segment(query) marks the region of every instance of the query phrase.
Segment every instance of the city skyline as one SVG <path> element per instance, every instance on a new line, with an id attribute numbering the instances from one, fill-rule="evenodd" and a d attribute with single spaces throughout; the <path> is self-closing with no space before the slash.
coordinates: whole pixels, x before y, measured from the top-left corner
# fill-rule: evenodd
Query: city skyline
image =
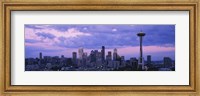
<path id="1" fill-rule="evenodd" d="M 106 56 L 105 50 L 105 46 L 102 46 L 101 50 L 93 50 L 92 49 L 90 53 L 84 52 L 83 48 L 78 49 L 78 53 L 76 52 L 72 52 L 72 56 L 70 58 L 68 57 L 64 57 L 64 55 L 58 56 L 43 56 L 42 52 L 40 52 L 37 58 L 26 58 L 25 61 L 25 70 L 28 71 L 175 71 L 175 61 L 173 60 L 169 57 L 163 57 L 163 61 L 152 61 L 151 57 L 153 56 L 149 55 L 146 58 L 142 56 L 142 41 L 140 37 L 140 56 L 139 58 L 133 57 L 125 61 L 125 57 L 118 54 L 117 49 L 115 48 L 113 49 L 113 53 L 109 50 Z M 142 32 L 140 32 L 138 36 L 144 36 Z"/>
<path id="2" fill-rule="evenodd" d="M 64 25 L 55 24 L 51 25 L 29 24 L 25 26 L 25 52 L 26 58 L 34 57 L 38 57 L 38 53 L 41 52 L 47 56 L 59 56 L 63 55 L 66 57 L 71 57 L 73 52 L 78 52 L 78 48 L 84 48 L 84 51 L 88 53 L 92 50 L 101 50 L 101 46 L 105 46 L 105 56 L 110 50 L 113 54 L 113 49 L 116 48 L 118 49 L 118 53 L 122 56 L 125 56 L 125 59 L 129 59 L 133 57 L 139 58 L 139 39 L 136 35 L 137 31 L 138 32 L 142 31 L 149 35 L 144 37 L 143 46 L 144 58 L 148 55 L 152 55 L 152 60 L 163 60 L 163 57 L 170 57 L 173 61 L 175 58 L 175 25 L 126 25 L 128 24 L 120 25 L 113 25 L 115 24 L 107 25 L 93 25 L 95 24 L 87 25 L 79 25 L 81 24 L 72 25 L 62 24 Z"/>
<path id="3" fill-rule="evenodd" d="M 101 52 L 101 49 L 94 49 L 87 52 L 84 50 L 84 48 L 79 48 L 78 50 L 71 53 L 71 56 L 67 57 L 64 55 L 53 55 L 49 57 L 56 57 L 62 58 L 61 57 L 69 58 L 73 58 L 73 53 L 74 53 L 78 54 L 80 49 L 83 49 L 83 54 L 84 53 L 88 54 L 87 55 L 91 54 L 91 51 L 96 51 Z M 48 57 L 50 56 L 48 55 L 43 54 L 43 52 L 39 52 L 39 54 L 38 52 L 36 57 L 28 57 L 31 58 L 41 58 L 42 56 L 42 58 L 46 56 Z M 163 58 L 166 57 L 168 56 L 166 56 L 162 57 L 162 60 L 154 60 L 152 59 L 152 55 L 149 54 L 142 57 L 146 58 L 145 59 L 145 61 L 149 61 L 147 60 L 148 56 L 151 56 L 151 60 L 156 61 L 163 61 Z M 105 47 L 105 52 L 104 57 L 105 55 L 104 59 L 105 58 L 107 57 L 105 56 L 109 54 L 110 51 L 112 55 L 114 53 L 114 49 L 110 50 L 112 49 L 108 50 L 107 51 Z M 124 60 L 129 60 L 131 58 L 138 58 L 140 57 L 135 57 L 133 56 L 129 58 L 126 59 L 125 55 L 124 58 L 125 56 Z M 124 56 L 119 54 L 118 54 L 118 50 L 117 53 L 120 57 L 121 56 Z M 119 50 L 116 48 L 115 48 L 115 49 Z M 78 57 L 77 59 L 79 59 Z"/>

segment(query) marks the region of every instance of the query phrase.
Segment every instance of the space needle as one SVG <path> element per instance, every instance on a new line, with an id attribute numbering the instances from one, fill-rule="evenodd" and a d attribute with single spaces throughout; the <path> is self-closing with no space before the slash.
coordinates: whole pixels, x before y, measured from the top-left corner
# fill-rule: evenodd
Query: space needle
<path id="1" fill-rule="evenodd" d="M 143 38 L 145 35 L 145 33 L 141 31 L 142 32 L 137 33 L 137 35 L 140 39 L 140 52 L 139 63 L 138 61 L 139 66 L 141 66 L 143 70 L 144 68 L 144 60 L 143 55 L 142 42 Z"/>

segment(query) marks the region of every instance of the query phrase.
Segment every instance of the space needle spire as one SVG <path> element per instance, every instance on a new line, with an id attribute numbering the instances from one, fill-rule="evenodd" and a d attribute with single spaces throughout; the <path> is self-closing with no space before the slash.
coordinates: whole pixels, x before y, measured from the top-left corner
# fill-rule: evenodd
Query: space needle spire
<path id="1" fill-rule="evenodd" d="M 137 33 L 137 35 L 140 39 L 140 52 L 139 63 L 138 61 L 139 66 L 141 66 L 143 70 L 144 68 L 144 60 L 143 55 L 142 42 L 143 38 L 145 35 L 145 33 L 141 31 L 142 32 Z"/>

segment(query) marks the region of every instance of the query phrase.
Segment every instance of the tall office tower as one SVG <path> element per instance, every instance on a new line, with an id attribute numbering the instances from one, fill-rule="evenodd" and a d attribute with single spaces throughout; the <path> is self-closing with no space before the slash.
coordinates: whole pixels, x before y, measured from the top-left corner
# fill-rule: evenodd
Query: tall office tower
<path id="1" fill-rule="evenodd" d="M 125 67 L 126 65 L 125 56 L 121 56 L 120 59 L 121 57 L 120 63 L 120 67 Z"/>
<path id="2" fill-rule="evenodd" d="M 143 52 L 142 45 L 142 39 L 144 35 L 145 37 L 145 33 L 141 32 L 140 31 L 137 35 L 140 39 L 140 51 L 139 64 L 139 68 L 141 65 L 142 70 L 144 70 L 145 69 L 144 64 Z"/>
<path id="3" fill-rule="evenodd" d="M 40 51 L 39 55 L 39 59 L 42 60 L 42 53 Z"/>
<path id="4" fill-rule="evenodd" d="M 83 65 L 83 55 L 84 53 L 83 48 L 79 48 L 81 49 L 78 49 L 78 56 L 79 54 L 78 64 L 77 64 L 79 67 Z"/>
<path id="5" fill-rule="evenodd" d="M 116 61 L 117 59 L 117 54 L 118 56 L 117 51 L 117 49 L 115 47 L 113 54 L 113 60 Z"/>
<path id="6" fill-rule="evenodd" d="M 98 52 L 98 50 L 94 50 L 94 51 L 95 56 Z"/>
<path id="7" fill-rule="evenodd" d="M 102 56 L 101 57 L 103 63 L 105 60 L 105 48 L 106 47 L 102 46 L 101 53 Z"/>
<path id="8" fill-rule="evenodd" d="M 112 59 L 112 52 L 110 51 L 108 51 L 108 55 L 106 56 L 108 56 L 107 60 L 111 61 Z"/>
<path id="9" fill-rule="evenodd" d="M 96 56 L 94 51 L 92 50 L 90 54 L 90 62 L 96 62 Z"/>
<path id="10" fill-rule="evenodd" d="M 133 70 L 138 70 L 138 60 L 135 58 L 130 58 L 130 61 L 129 66 L 131 66 Z"/>
<path id="11" fill-rule="evenodd" d="M 95 63 L 97 61 L 98 57 L 98 52 L 99 54 L 98 50 L 94 50 L 95 59 Z"/>
<path id="12" fill-rule="evenodd" d="M 73 64 L 77 64 L 77 53 L 75 52 L 72 53 L 72 58 Z"/>
<path id="13" fill-rule="evenodd" d="M 84 52 L 83 54 L 83 58 L 86 59 L 87 57 L 87 52 Z"/>
<path id="14" fill-rule="evenodd" d="M 147 55 L 147 65 L 151 65 L 151 55 Z"/>
<path id="15" fill-rule="evenodd" d="M 97 53 L 96 54 L 96 61 L 99 62 L 102 60 L 102 54 L 103 53 L 99 52 Z"/>
<path id="16" fill-rule="evenodd" d="M 172 61 L 170 57 L 164 57 L 163 61 L 164 63 L 164 67 L 167 68 L 172 67 Z"/>
<path id="17" fill-rule="evenodd" d="M 84 53 L 83 48 L 79 48 L 81 49 L 78 49 L 79 59 L 82 60 L 83 56 Z"/>
<path id="18" fill-rule="evenodd" d="M 87 57 L 88 57 L 86 52 L 84 52 L 83 55 L 82 61 L 83 59 L 82 64 L 85 68 L 86 67 Z"/>
<path id="19" fill-rule="evenodd" d="M 102 65 L 102 56 L 100 51 L 99 53 L 96 49 L 95 51 L 95 66 L 98 67 Z"/>

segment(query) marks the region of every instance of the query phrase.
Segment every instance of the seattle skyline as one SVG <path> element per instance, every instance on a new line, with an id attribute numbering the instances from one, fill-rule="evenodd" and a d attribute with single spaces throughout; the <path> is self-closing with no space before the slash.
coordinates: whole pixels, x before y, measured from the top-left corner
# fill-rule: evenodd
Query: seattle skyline
<path id="1" fill-rule="evenodd" d="M 70 24 L 71 25 L 65 24 L 54 24 L 50 25 L 46 24 L 26 24 L 25 27 L 25 54 L 26 58 L 33 57 L 38 57 L 38 53 L 42 52 L 45 56 L 59 56 L 63 55 L 66 57 L 71 57 L 71 52 L 77 52 L 79 48 L 84 48 L 84 51 L 88 53 L 92 50 L 100 50 L 101 46 L 105 46 L 105 54 L 109 51 L 113 52 L 113 48 L 117 48 L 119 54 L 125 56 L 125 59 L 129 59 L 132 57 L 139 57 L 139 38 L 135 35 L 142 30 L 148 35 L 144 37 L 143 46 L 144 58 L 148 55 L 152 55 L 152 60 L 162 60 L 164 56 L 170 57 L 173 61 L 175 58 L 175 25 L 138 25 L 122 24 L 124 25 L 106 24 L 98 25 L 92 24 L 86 25 L 88 24 L 74 24 L 76 25 Z"/>

